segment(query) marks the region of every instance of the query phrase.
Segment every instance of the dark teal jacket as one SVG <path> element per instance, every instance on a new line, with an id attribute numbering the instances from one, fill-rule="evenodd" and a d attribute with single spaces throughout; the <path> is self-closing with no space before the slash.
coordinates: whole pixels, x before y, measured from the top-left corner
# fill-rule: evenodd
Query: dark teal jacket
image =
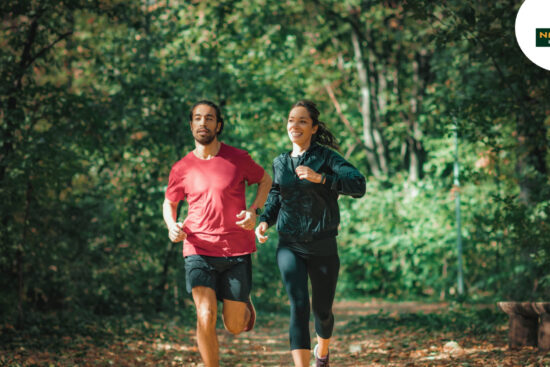
<path id="1" fill-rule="evenodd" d="M 324 238 L 335 237 L 338 233 L 338 227 L 340 220 L 340 215 L 337 200 L 339 195 L 349 195 L 356 198 L 362 197 L 365 193 L 366 186 L 364 176 L 352 165 L 336 152 L 323 146 L 313 143 L 307 151 L 299 157 L 297 164 L 293 164 L 289 153 L 284 153 L 275 158 L 273 164 L 273 183 L 265 207 L 264 211 L 259 220 L 266 222 L 271 226 L 276 223 L 280 241 L 285 242 L 306 242 Z M 322 184 L 299 179 L 295 172 L 295 167 L 301 165 L 307 166 L 318 173 L 326 174 L 326 182 Z"/>

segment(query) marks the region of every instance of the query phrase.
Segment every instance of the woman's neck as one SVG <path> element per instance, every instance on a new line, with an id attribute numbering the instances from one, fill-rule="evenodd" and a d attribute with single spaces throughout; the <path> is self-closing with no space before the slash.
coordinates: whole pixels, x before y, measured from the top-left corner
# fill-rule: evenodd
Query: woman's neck
<path id="1" fill-rule="evenodd" d="M 294 143 L 293 144 L 293 149 L 291 155 L 292 156 L 296 157 L 301 155 L 307 151 L 311 145 L 311 141 L 308 142 L 301 145 Z"/>
<path id="2" fill-rule="evenodd" d="M 212 142 L 206 145 L 202 145 L 202 144 L 196 142 L 196 146 L 193 152 L 196 157 L 200 159 L 207 160 L 214 158 L 218 153 L 221 147 L 221 142 L 220 142 L 216 139 L 215 138 Z"/>

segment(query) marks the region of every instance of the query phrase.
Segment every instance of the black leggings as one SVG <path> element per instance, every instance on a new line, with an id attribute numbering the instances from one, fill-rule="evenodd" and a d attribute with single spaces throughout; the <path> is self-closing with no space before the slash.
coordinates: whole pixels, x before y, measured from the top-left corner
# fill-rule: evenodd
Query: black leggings
<path id="1" fill-rule="evenodd" d="M 290 326 L 289 331 L 290 349 L 311 349 L 309 326 L 310 308 L 308 286 L 308 274 L 311 281 L 312 293 L 312 307 L 314 315 L 316 334 L 322 338 L 327 339 L 332 336 L 334 321 L 332 310 L 340 263 L 338 254 L 327 256 L 303 255 L 299 254 L 286 247 L 278 247 L 277 252 L 277 261 L 290 302 Z"/>

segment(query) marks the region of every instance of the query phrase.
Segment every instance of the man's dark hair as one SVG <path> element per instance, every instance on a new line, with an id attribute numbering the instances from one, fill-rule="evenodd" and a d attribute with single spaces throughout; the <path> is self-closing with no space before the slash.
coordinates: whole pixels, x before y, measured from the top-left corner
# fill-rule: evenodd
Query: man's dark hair
<path id="1" fill-rule="evenodd" d="M 190 111 L 189 116 L 189 121 L 192 122 L 193 118 L 193 112 L 196 107 L 200 105 L 206 105 L 211 107 L 215 109 L 216 117 L 216 122 L 220 122 L 221 124 L 219 131 L 217 132 L 217 136 L 221 135 L 224 126 L 224 122 L 222 117 L 220 108 L 214 102 L 207 100 L 201 100 L 193 105 Z"/>

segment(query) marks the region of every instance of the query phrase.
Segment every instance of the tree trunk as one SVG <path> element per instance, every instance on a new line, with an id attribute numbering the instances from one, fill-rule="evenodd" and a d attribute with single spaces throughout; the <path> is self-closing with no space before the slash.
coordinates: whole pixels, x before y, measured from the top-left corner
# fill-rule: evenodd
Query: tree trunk
<path id="1" fill-rule="evenodd" d="M 156 311 L 158 312 L 162 311 L 162 306 L 166 291 L 168 288 L 168 274 L 170 266 L 174 257 L 174 248 L 175 244 L 169 240 L 164 258 L 163 270 L 161 275 L 161 279 L 157 287 L 156 296 L 157 294 L 156 303 Z"/>
<path id="2" fill-rule="evenodd" d="M 24 301 L 25 295 L 24 272 L 24 258 L 27 239 L 28 227 L 30 220 L 30 212 L 32 200 L 32 194 L 33 188 L 31 180 L 29 178 L 26 189 L 25 200 L 24 219 L 21 240 L 16 252 L 16 258 L 18 278 L 18 307 L 17 324 L 18 328 L 22 328 L 24 324 Z"/>
<path id="3" fill-rule="evenodd" d="M 416 183 L 422 176 L 422 169 L 424 157 L 424 149 L 421 140 L 422 134 L 418 124 L 418 119 L 420 107 L 422 100 L 422 91 L 424 90 L 424 86 L 420 77 L 419 62 L 416 57 L 420 58 L 420 55 L 416 55 L 412 62 L 412 66 L 413 76 L 412 80 L 413 84 L 410 98 L 409 99 L 410 110 L 407 123 L 408 127 L 407 145 L 408 155 L 408 162 L 409 180 Z"/>
<path id="4" fill-rule="evenodd" d="M 366 157 L 370 168 L 373 174 L 376 178 L 380 178 L 382 175 L 379 162 L 375 153 L 376 148 L 372 132 L 373 128 L 372 124 L 370 106 L 370 93 L 368 83 L 368 77 L 362 54 L 361 47 L 357 30 L 352 25 L 352 41 L 355 57 L 356 65 L 359 81 L 361 93 L 361 112 L 363 123 L 363 137 L 367 151 Z"/>
<path id="5" fill-rule="evenodd" d="M 419 69 L 417 60 L 412 60 L 413 80 L 412 93 L 410 99 L 410 113 L 408 121 L 408 138 L 407 136 L 409 151 L 409 180 L 413 182 L 417 182 L 420 176 L 419 169 L 419 159 L 416 145 L 415 132 L 418 128 L 417 118 L 418 116 L 418 93 L 419 75 L 418 69 Z"/>
<path id="6" fill-rule="evenodd" d="M 16 122 L 22 117 L 17 113 L 18 105 L 16 95 L 20 91 L 22 84 L 22 79 L 26 70 L 30 65 L 32 57 L 31 54 L 32 47 L 37 36 L 38 24 L 38 19 L 39 15 L 37 15 L 30 25 L 27 35 L 27 39 L 23 48 L 20 61 L 19 62 L 12 85 L 8 93 L 8 97 L 6 119 L 7 129 L 5 129 L 3 139 L 3 154 L 2 161 L 0 165 L 0 182 L 2 182 L 8 167 L 10 157 L 13 152 L 13 142 L 14 132 L 16 129 Z"/>
<path id="7" fill-rule="evenodd" d="M 162 310 L 162 306 L 166 291 L 169 287 L 168 283 L 168 276 L 169 270 L 175 256 L 174 248 L 176 244 L 170 241 L 167 247 L 164 258 L 163 270 L 161 274 L 161 279 L 156 288 L 157 292 L 156 306 L 156 311 L 159 312 Z M 177 216 L 178 216 L 183 205 L 183 202 L 179 202 L 177 209 Z"/>
<path id="8" fill-rule="evenodd" d="M 22 87 L 22 79 L 26 70 L 32 63 L 32 48 L 38 32 L 38 20 L 41 13 L 39 12 L 30 24 L 26 40 L 11 88 L 10 87 L 7 105 L 6 121 L 7 127 L 4 132 L 3 143 L 3 153 L 2 162 L 0 165 L 0 183 L 4 180 L 5 175 L 9 165 L 9 161 L 14 150 L 13 147 L 14 132 L 18 129 L 17 121 L 23 121 L 24 117 L 24 112 L 19 108 L 16 96 L 20 91 Z M 24 265 L 25 245 L 27 238 L 27 224 L 29 220 L 30 210 L 30 204 L 32 197 L 32 185 L 29 177 L 26 189 L 23 227 L 20 242 L 17 247 L 15 255 L 15 262 L 18 282 L 17 285 L 18 300 L 17 309 L 17 324 L 18 328 L 22 328 L 24 324 L 24 296 L 25 292 L 24 275 Z M 6 225 L 9 221 L 9 217 L 6 212 L 2 222 Z"/>
<path id="9" fill-rule="evenodd" d="M 377 73 L 375 65 L 376 61 L 372 55 L 374 54 L 374 50 L 369 50 L 369 64 L 370 70 L 368 71 L 371 76 L 371 96 L 376 96 L 375 98 L 371 98 L 373 109 L 374 122 L 372 132 L 375 143 L 377 156 L 380 166 L 381 171 L 387 176 L 389 173 L 389 169 L 386 145 L 386 143 L 378 127 L 381 126 L 385 118 L 385 107 L 386 85 L 387 83 L 384 75 Z"/>
<path id="10" fill-rule="evenodd" d="M 545 134 L 539 133 L 546 130 L 543 121 L 535 119 L 527 112 L 525 111 L 518 116 L 517 124 L 518 160 L 517 159 L 516 169 L 519 179 L 520 193 L 520 197 L 525 204 L 529 205 L 537 201 L 537 195 L 539 192 L 540 186 L 544 179 L 547 175 L 546 158 L 548 142 Z M 530 106 L 527 102 L 525 105 Z"/>

